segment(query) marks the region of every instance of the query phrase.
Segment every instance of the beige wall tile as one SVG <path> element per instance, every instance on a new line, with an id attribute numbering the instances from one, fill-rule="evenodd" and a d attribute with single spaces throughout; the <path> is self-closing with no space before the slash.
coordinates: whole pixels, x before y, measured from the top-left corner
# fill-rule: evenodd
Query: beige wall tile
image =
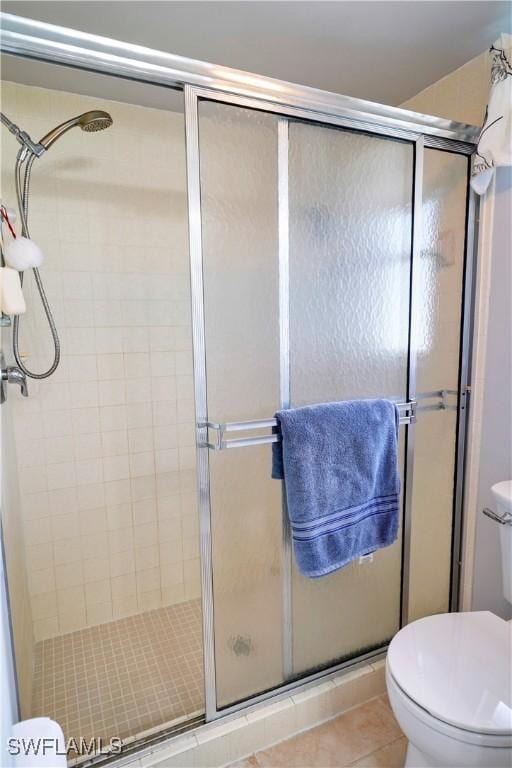
<path id="1" fill-rule="evenodd" d="M 86 611 L 87 621 L 87 625 L 91 626 L 112 621 L 113 617 L 113 611 L 112 602 L 102 603 L 91 605 L 87 605 Z"/>
<path id="2" fill-rule="evenodd" d="M 71 609 L 65 611 L 67 612 L 59 614 L 59 634 L 65 634 L 77 631 L 84 628 L 87 623 L 85 607 L 76 605 Z"/>
<path id="3" fill-rule="evenodd" d="M 55 591 L 39 594 L 32 604 L 32 615 L 34 620 L 37 621 L 57 616 L 58 612 L 57 605 L 57 596 Z"/>
<path id="4" fill-rule="evenodd" d="M 76 611 L 80 612 L 85 611 L 85 596 L 83 586 L 78 585 L 61 589 L 57 591 L 57 599 L 59 616 L 68 613 L 71 615 Z"/>
<path id="5" fill-rule="evenodd" d="M 41 570 L 29 572 L 29 594 L 35 599 L 38 595 L 53 591 L 56 589 L 55 578 L 55 569 L 52 567 Z"/>
<path id="6" fill-rule="evenodd" d="M 113 610 L 113 618 L 120 618 L 132 615 L 137 611 L 137 604 L 136 593 L 117 598 L 112 600 Z"/>
<path id="7" fill-rule="evenodd" d="M 110 579 L 103 579 L 99 581 L 90 582 L 85 585 L 85 602 L 88 616 L 92 613 L 91 608 L 98 605 L 111 603 L 112 595 Z"/>
<path id="8" fill-rule="evenodd" d="M 43 619 L 34 620 L 33 624 L 34 638 L 37 642 L 54 636 L 59 634 L 59 629 L 58 618 L 56 616 Z"/>

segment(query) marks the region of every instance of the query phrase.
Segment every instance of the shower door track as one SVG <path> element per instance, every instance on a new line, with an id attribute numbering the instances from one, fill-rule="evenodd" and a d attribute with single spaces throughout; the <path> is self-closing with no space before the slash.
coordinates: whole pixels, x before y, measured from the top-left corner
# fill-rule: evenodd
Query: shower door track
<path id="1" fill-rule="evenodd" d="M 181 90 L 187 85 L 205 89 L 210 88 L 227 96 L 247 96 L 258 100 L 264 98 L 278 110 L 286 106 L 307 110 L 311 115 L 323 113 L 332 117 L 339 117 L 378 127 L 381 133 L 393 128 L 438 140 L 440 146 L 471 155 L 478 140 L 480 129 L 471 125 L 364 100 L 181 56 L 118 40 L 7 13 L 0 11 L 0 48 L 3 53 L 129 79 L 154 85 L 160 85 Z M 460 144 L 459 150 L 455 149 L 455 143 Z"/>
<path id="2" fill-rule="evenodd" d="M 207 440 L 206 384 L 199 170 L 198 99 L 202 98 L 278 114 L 279 234 L 281 384 L 281 405 L 285 408 L 289 400 L 289 374 L 283 358 L 288 342 L 286 306 L 287 298 L 287 186 L 285 182 L 289 118 L 346 128 L 408 141 L 415 145 L 415 205 L 421 201 L 418 192 L 423 148 L 429 147 L 469 156 L 474 152 L 480 130 L 474 126 L 344 96 L 178 56 L 140 46 L 0 12 L 0 50 L 7 54 L 184 91 L 187 152 L 187 179 L 192 296 L 198 456 L 198 475 L 201 547 L 206 720 L 225 717 L 269 699 L 281 696 L 382 656 L 385 646 L 302 677 L 223 709 L 217 709 L 213 620 L 213 595 L 208 484 L 208 449 L 201 447 Z M 465 447 L 473 307 L 473 281 L 477 242 L 478 198 L 469 189 L 467 207 L 464 282 L 457 410 L 456 474 L 454 497 L 450 610 L 458 609 Z M 290 593 L 291 543 L 283 509 L 284 561 L 288 564 L 284 579 L 284 622 L 290 624 Z M 409 352 L 407 399 L 414 399 L 414 353 Z M 410 546 L 410 493 L 405 508 L 404 557 Z M 291 646 L 285 641 L 283 652 L 285 673 L 291 674 Z M 419 231 L 416 225 L 413 244 L 412 273 L 419 246 Z M 408 424 L 407 460 L 412 461 L 414 447 Z M 402 619 L 406 621 L 407 601 L 402 584 Z M 402 575 L 402 583 L 407 575 L 407 562 Z"/>

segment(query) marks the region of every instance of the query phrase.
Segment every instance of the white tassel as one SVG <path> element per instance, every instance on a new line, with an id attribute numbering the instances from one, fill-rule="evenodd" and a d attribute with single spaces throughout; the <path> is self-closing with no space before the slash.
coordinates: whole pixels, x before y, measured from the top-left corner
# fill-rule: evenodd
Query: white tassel
<path id="1" fill-rule="evenodd" d="M 7 265 L 18 271 L 22 272 L 30 268 L 39 267 L 42 263 L 44 258 L 43 253 L 39 246 L 30 238 L 19 236 L 8 241 L 4 248 L 4 259 Z"/>

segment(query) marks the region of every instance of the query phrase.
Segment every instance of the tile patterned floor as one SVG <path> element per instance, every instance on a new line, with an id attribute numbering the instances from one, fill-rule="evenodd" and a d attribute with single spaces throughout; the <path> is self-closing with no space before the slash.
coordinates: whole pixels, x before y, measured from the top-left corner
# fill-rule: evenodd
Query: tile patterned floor
<path id="1" fill-rule="evenodd" d="M 40 642 L 36 646 L 35 675 L 33 693 L 33 716 L 47 715 L 61 723 L 67 739 L 101 737 L 105 742 L 114 736 L 126 739 L 174 720 L 199 713 L 203 708 L 203 687 L 201 610 L 200 601 L 195 600 L 147 612 Z"/>
<path id="2" fill-rule="evenodd" d="M 393 715 L 386 696 L 377 698 L 349 711 L 330 721 L 265 750 L 258 752 L 253 756 L 235 764 L 230 768 L 400 768 L 404 765 L 407 742 Z"/>

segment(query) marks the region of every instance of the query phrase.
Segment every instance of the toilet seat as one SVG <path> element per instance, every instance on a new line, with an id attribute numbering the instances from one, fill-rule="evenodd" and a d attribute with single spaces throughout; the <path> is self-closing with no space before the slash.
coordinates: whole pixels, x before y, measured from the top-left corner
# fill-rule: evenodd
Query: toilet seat
<path id="1" fill-rule="evenodd" d="M 438 719 L 412 699 L 401 689 L 389 670 L 389 665 L 386 665 L 386 681 L 388 693 L 391 703 L 400 701 L 400 707 L 406 710 L 408 714 L 430 734 L 435 733 L 438 737 L 442 737 L 452 742 L 459 742 L 470 748 L 477 748 L 481 749 L 488 748 L 512 750 L 512 734 L 483 734 L 454 726 Z M 398 723 L 404 728 L 404 721 Z M 511 763 L 509 759 L 507 766 Z"/>
<path id="2" fill-rule="evenodd" d="M 512 734 L 512 696 L 510 680 L 512 645 L 512 629 L 510 625 L 490 612 L 471 612 L 437 615 L 418 620 L 403 628 L 393 639 L 389 647 L 387 661 L 388 672 L 402 694 L 429 717 L 429 726 L 441 730 L 444 724 L 460 733 L 459 739 L 473 743 L 472 733 L 479 743 L 508 742 Z"/>

